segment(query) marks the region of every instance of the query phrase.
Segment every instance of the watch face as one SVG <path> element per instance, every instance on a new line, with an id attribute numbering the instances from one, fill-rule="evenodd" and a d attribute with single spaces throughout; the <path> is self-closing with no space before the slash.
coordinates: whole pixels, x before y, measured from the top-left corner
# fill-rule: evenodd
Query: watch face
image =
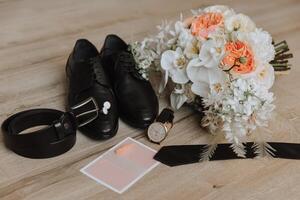
<path id="1" fill-rule="evenodd" d="M 148 129 L 148 136 L 151 141 L 159 143 L 160 142 L 165 138 L 167 131 L 166 133 L 166 129 L 165 127 L 162 123 L 158 122 L 154 122 L 156 123 L 151 124 Z"/>

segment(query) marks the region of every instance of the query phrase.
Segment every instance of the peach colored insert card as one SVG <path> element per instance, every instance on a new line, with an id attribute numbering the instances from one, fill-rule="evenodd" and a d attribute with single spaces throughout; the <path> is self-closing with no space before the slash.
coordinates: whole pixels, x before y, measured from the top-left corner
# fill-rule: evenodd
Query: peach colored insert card
<path id="1" fill-rule="evenodd" d="M 83 173 L 94 180 L 118 193 L 122 193 L 159 164 L 153 157 L 155 155 L 156 151 L 133 139 L 128 137 L 103 154 L 80 170 Z"/>

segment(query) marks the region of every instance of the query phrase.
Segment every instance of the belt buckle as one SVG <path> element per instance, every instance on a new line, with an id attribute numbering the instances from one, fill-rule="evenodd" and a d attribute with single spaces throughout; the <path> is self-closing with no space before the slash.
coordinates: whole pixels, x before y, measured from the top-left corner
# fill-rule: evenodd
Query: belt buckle
<path id="1" fill-rule="evenodd" d="M 58 120 L 54 121 L 54 127 L 55 127 L 58 138 L 60 140 L 64 139 L 65 137 L 72 133 L 75 133 L 76 131 L 76 122 L 74 117 L 73 114 L 67 112 L 63 114 Z"/>
<path id="2" fill-rule="evenodd" d="M 96 114 L 92 117 L 78 124 L 77 127 L 81 127 L 91 122 L 97 118 L 99 114 L 99 109 L 98 105 L 96 101 L 93 97 L 91 97 L 71 107 L 71 110 L 78 122 L 80 120 L 77 120 L 81 117 L 88 115 L 92 113 L 94 113 Z M 80 110 L 78 109 L 85 107 L 83 106 L 88 106 L 91 102 L 94 108 L 90 110 L 78 113 L 79 114 L 76 114 L 76 110 Z"/>

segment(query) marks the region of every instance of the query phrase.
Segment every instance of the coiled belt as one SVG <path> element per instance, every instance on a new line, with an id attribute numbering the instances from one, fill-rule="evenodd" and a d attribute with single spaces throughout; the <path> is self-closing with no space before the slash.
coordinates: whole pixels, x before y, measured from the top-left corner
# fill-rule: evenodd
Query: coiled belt
<path id="1" fill-rule="evenodd" d="M 76 141 L 76 132 L 77 128 L 83 126 L 97 118 L 99 109 L 96 102 L 93 98 L 89 98 L 84 101 L 72 107 L 69 111 L 65 112 L 53 109 L 32 109 L 17 113 L 11 116 L 4 121 L 2 125 L 2 129 L 4 142 L 7 148 L 22 156 L 32 158 L 47 158 L 56 156 L 65 153 L 73 147 Z M 22 131 L 38 126 L 42 126 L 43 125 L 47 126 L 38 130 L 23 134 Z"/>

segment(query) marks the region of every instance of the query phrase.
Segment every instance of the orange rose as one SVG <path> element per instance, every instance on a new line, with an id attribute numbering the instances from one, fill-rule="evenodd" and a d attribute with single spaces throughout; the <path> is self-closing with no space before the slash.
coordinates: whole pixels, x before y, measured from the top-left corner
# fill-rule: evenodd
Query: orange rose
<path id="1" fill-rule="evenodd" d="M 233 70 L 235 73 L 240 74 L 246 74 L 254 71 L 255 69 L 254 58 L 253 53 L 249 46 L 246 44 L 240 41 L 235 41 L 237 42 L 229 42 L 225 44 L 226 55 L 223 59 L 221 63 L 224 68 L 223 70 Z"/>
<path id="2" fill-rule="evenodd" d="M 214 32 L 216 28 L 224 23 L 224 19 L 221 13 L 205 13 L 203 14 L 198 16 L 193 19 L 191 25 L 191 30 L 193 35 L 195 36 L 199 36 L 205 38 L 207 38 L 209 34 L 209 33 Z"/>

